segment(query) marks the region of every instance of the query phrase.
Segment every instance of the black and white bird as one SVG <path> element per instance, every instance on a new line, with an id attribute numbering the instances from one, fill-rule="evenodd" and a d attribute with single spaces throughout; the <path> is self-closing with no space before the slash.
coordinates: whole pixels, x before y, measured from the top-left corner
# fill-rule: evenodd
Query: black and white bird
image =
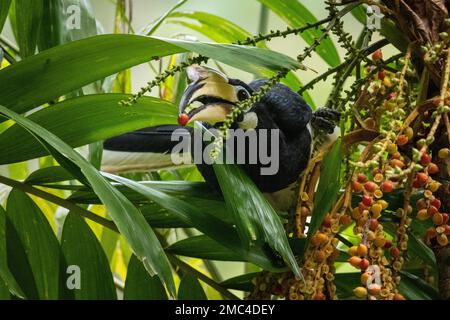
<path id="1" fill-rule="evenodd" d="M 274 175 L 262 174 L 261 168 L 270 165 L 261 161 L 239 163 L 241 167 L 277 210 L 288 211 L 296 201 L 296 183 L 307 165 L 314 148 L 313 141 L 315 133 L 324 132 L 328 141 L 335 139 L 337 134 L 336 123 L 339 119 L 339 114 L 333 110 L 322 108 L 314 112 L 299 94 L 282 84 L 277 84 L 258 102 L 242 113 L 232 125 L 231 129 L 254 130 L 258 137 L 262 129 L 270 130 L 278 129 L 277 143 L 278 169 Z M 179 126 L 169 125 L 143 129 L 107 140 L 104 144 L 103 170 L 116 173 L 135 171 L 147 171 L 165 169 L 175 166 L 172 160 L 171 151 L 178 142 L 171 139 L 174 131 L 183 127 L 187 134 L 193 136 L 194 129 L 186 125 L 199 121 L 208 128 L 219 128 L 227 118 L 227 116 L 239 102 L 247 99 L 269 80 L 263 79 L 256 80 L 248 84 L 236 79 L 230 79 L 222 73 L 216 70 L 195 65 L 188 68 L 187 72 L 189 84 L 184 93 L 179 108 Z M 221 192 L 212 167 L 206 164 L 197 164 L 198 169 L 211 187 Z M 236 155 L 248 150 L 234 150 Z M 268 145 L 274 144 L 269 135 Z M 247 143 L 246 148 L 255 147 Z M 269 145 L 266 150 L 272 150 Z M 246 151 L 246 160 L 249 158 Z"/>

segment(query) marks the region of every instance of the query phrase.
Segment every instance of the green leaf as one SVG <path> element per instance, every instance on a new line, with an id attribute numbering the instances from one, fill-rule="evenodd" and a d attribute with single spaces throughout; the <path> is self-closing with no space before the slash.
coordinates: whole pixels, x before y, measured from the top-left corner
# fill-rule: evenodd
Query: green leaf
<path id="1" fill-rule="evenodd" d="M 250 273 L 231 278 L 226 280 L 221 283 L 222 286 L 228 289 L 238 290 L 242 291 L 246 291 L 248 292 L 254 289 L 254 285 L 252 281 L 259 275 L 260 275 L 260 272 L 253 272 L 255 273 Z"/>
<path id="2" fill-rule="evenodd" d="M 12 0 L 2 0 L 0 3 L 0 34 L 2 30 L 5 22 L 8 15 L 9 10 L 11 3 Z"/>
<path id="3" fill-rule="evenodd" d="M 352 10 L 351 13 L 359 22 L 365 26 L 367 23 L 367 10 L 365 6 L 361 5 L 359 5 Z"/>
<path id="4" fill-rule="evenodd" d="M 191 237 L 177 242 L 165 249 L 173 254 L 184 256 L 197 258 L 209 260 L 224 261 L 245 261 L 244 257 L 240 256 L 238 253 L 231 250 L 217 242 L 208 237 L 209 236 L 201 235 L 199 236 Z"/>
<path id="5" fill-rule="evenodd" d="M 34 55 L 37 45 L 38 35 L 43 15 L 43 0 L 14 0 L 11 10 L 13 13 L 13 19 L 11 19 L 12 26 L 15 31 L 16 38 L 20 51 L 21 58 L 25 58 Z"/>
<path id="6" fill-rule="evenodd" d="M 59 137 L 72 147 L 77 147 L 116 136 L 139 129 L 150 126 L 161 124 L 176 123 L 177 108 L 173 104 L 155 98 L 143 97 L 132 108 L 119 105 L 120 101 L 129 96 L 119 94 L 103 94 L 101 95 L 91 95 L 70 99 L 39 111 L 29 116 L 28 119 L 42 126 Z M 0 135 L 0 143 L 3 151 L 0 155 L 0 164 L 19 162 L 48 155 L 48 151 L 41 145 L 34 142 L 30 133 L 20 126 L 15 124 Z"/>
<path id="7" fill-rule="evenodd" d="M 62 1 L 46 0 L 48 1 L 43 1 L 43 11 L 38 37 L 38 45 L 39 51 L 43 51 L 56 46 L 62 43 L 62 39 L 65 28 L 65 23 L 67 20 L 67 16 L 65 16 L 65 9 L 63 5 Z"/>
<path id="8" fill-rule="evenodd" d="M 171 43 L 188 51 L 196 52 L 242 70 L 252 73 L 258 73 L 267 72 L 268 70 L 275 71 L 279 71 L 283 69 L 295 70 L 299 68 L 300 64 L 295 60 L 283 54 L 266 49 L 239 45 L 190 41 L 174 39 L 162 39 L 165 41 Z M 239 59 L 235 58 L 239 55 Z"/>
<path id="9" fill-rule="evenodd" d="M 160 57 L 192 50 L 215 59 L 250 72 L 269 69 L 278 70 L 282 68 L 298 68 L 298 62 L 282 54 L 262 49 L 225 44 L 215 44 L 131 35 L 114 34 L 116 35 L 102 35 L 76 41 L 50 49 L 30 58 L 10 66 L 0 71 L 0 103 L 19 113 L 23 113 L 52 100 L 78 89 L 95 81 L 129 68 L 146 62 L 155 57 Z"/>
<path id="10" fill-rule="evenodd" d="M 181 25 L 196 31 L 206 36 L 215 42 L 224 43 L 234 43 L 245 40 L 253 36 L 250 33 L 236 24 L 222 17 L 206 12 L 194 11 L 196 12 L 174 12 L 170 14 L 167 23 Z M 193 20 L 198 23 L 196 24 L 181 20 L 175 18 L 181 18 Z M 261 41 L 260 47 L 265 47 Z"/>
<path id="11" fill-rule="evenodd" d="M 9 297 L 9 292 L 17 297 L 24 299 L 25 295 L 12 274 L 9 269 L 8 264 L 7 254 L 6 221 L 6 213 L 4 209 L 0 205 L 0 287 L 2 287 L 0 295 L 1 297 L 3 293 L 3 295 Z M 7 293 L 3 292 L 5 290 L 9 291 Z M 0 297 L 0 301 L 2 298 Z"/>
<path id="12" fill-rule="evenodd" d="M 161 277 L 171 293 L 175 294 L 175 287 L 173 281 L 170 265 L 156 236 L 141 214 L 129 200 L 102 177 L 98 171 L 84 158 L 55 135 L 31 121 L 0 105 L 0 112 L 2 113 L 45 141 L 59 152 L 65 156 L 80 168 L 82 172 L 91 185 L 94 191 L 104 203 L 109 214 L 115 223 L 119 231 L 123 235 L 134 252 L 144 264 L 148 272 L 152 274 L 157 274 Z"/>
<path id="13" fill-rule="evenodd" d="M 7 215 L 6 226 L 8 261 L 9 268 L 26 295 L 29 299 L 58 299 L 59 295 L 60 246 L 53 231 L 44 215 L 34 202 L 24 193 L 18 190 L 13 189 L 10 194 L 7 201 Z"/>
<path id="14" fill-rule="evenodd" d="M 74 179 L 72 175 L 66 170 L 60 166 L 54 166 L 52 167 L 48 167 L 36 170 L 28 176 L 25 182 L 29 184 L 36 185 L 59 182 L 68 181 Z"/>
<path id="15" fill-rule="evenodd" d="M 64 224 L 61 239 L 61 245 L 65 260 L 68 269 L 72 266 L 78 268 L 80 280 L 80 287 L 73 290 L 75 300 L 112 300 L 117 298 L 115 288 L 113 277 L 110 269 L 108 260 L 99 242 L 94 234 L 83 218 L 73 213 L 69 213 L 66 218 Z M 75 285 L 76 271 L 72 273 L 68 271 L 64 274 L 67 280 L 67 289 L 71 290 L 70 285 Z"/>
<path id="16" fill-rule="evenodd" d="M 239 238 L 232 225 L 228 224 L 220 219 L 208 214 L 201 208 L 194 206 L 190 202 L 179 199 L 153 188 L 125 178 L 113 175 L 107 173 L 103 173 L 104 176 L 114 181 L 118 182 L 153 201 L 174 214 L 183 222 L 194 227 L 203 233 L 221 244 L 243 256 L 250 262 L 254 263 L 268 270 L 279 271 L 282 267 L 274 257 L 269 258 L 265 249 L 260 246 L 253 246 L 250 249 L 242 248 Z"/>
<path id="17" fill-rule="evenodd" d="M 332 206 L 337 198 L 340 187 L 340 172 L 342 156 L 341 138 L 335 142 L 335 143 L 332 149 L 325 157 L 321 166 L 321 173 L 318 187 L 314 199 L 314 204 L 311 221 L 308 230 L 308 242 L 318 229 L 326 215 L 330 211 Z"/>
<path id="18" fill-rule="evenodd" d="M 275 211 L 247 175 L 237 165 L 221 164 L 214 164 L 213 167 L 226 202 L 237 228 L 240 237 L 243 244 L 246 248 L 250 248 L 256 242 L 267 242 L 273 250 L 279 254 L 297 277 L 301 277 L 301 273 L 297 263 L 288 242 L 286 234 L 280 219 Z"/>
<path id="19" fill-rule="evenodd" d="M 207 297 L 198 279 L 193 276 L 187 273 L 181 280 L 178 292 L 178 300 L 207 300 Z"/>
<path id="20" fill-rule="evenodd" d="M 181 0 L 171 8 L 164 14 L 158 19 L 149 25 L 140 33 L 145 34 L 150 37 L 160 26 L 171 13 L 185 4 L 188 0 Z"/>
<path id="21" fill-rule="evenodd" d="M 167 22 L 182 25 L 198 32 L 204 35 L 214 41 L 222 43 L 235 43 L 240 40 L 245 40 L 252 37 L 252 34 L 230 21 L 218 16 L 204 12 L 175 12 L 170 15 Z M 288 86 L 294 91 L 298 91 L 302 85 L 298 78 L 292 71 L 281 81 Z M 315 107 L 313 100 L 306 91 L 304 95 L 305 100 L 312 106 Z M 269 77 L 273 76 L 273 72 L 263 72 L 256 75 L 258 76 Z M 178 20 L 175 18 L 183 18 L 197 21 L 198 24 L 191 23 L 182 20 Z M 263 48 L 267 48 L 264 42 L 259 42 L 256 46 Z"/>
<path id="22" fill-rule="evenodd" d="M 211 200 L 220 201 L 220 199 L 211 189 L 206 183 L 200 182 L 174 181 L 142 181 L 140 182 L 136 182 L 142 185 L 159 191 L 178 198 L 187 199 L 197 198 L 205 200 Z M 77 203 L 90 204 L 98 204 L 102 202 L 97 197 L 90 189 L 84 188 L 83 189 L 73 194 L 69 199 Z M 148 203 L 150 198 L 132 189 L 130 189 L 120 184 L 114 184 L 118 190 L 129 198 L 132 202 L 137 204 L 142 203 Z"/>
<path id="23" fill-rule="evenodd" d="M 127 274 L 124 291 L 124 300 L 168 300 L 167 294 L 164 288 L 161 283 L 160 279 L 156 276 L 153 277 L 149 276 L 141 262 L 133 255 L 130 260 L 128 267 Z"/>
<path id="24" fill-rule="evenodd" d="M 257 0 L 275 13 L 293 28 L 304 26 L 308 23 L 312 24 L 318 21 L 316 17 L 301 3 L 297 0 L 280 0 L 276 1 L 270 0 Z M 315 52 L 326 62 L 332 67 L 339 65 L 341 61 L 337 50 L 332 41 L 328 38 L 325 38 L 317 48 Z M 312 28 L 300 34 L 307 44 L 311 45 L 315 39 L 321 36 L 322 31 Z"/>
<path id="25" fill-rule="evenodd" d="M 399 291 L 408 299 L 413 300 L 435 300 L 439 299 L 439 293 L 425 282 L 424 280 L 413 274 L 406 271 L 401 271 L 401 281 L 398 287 Z"/>

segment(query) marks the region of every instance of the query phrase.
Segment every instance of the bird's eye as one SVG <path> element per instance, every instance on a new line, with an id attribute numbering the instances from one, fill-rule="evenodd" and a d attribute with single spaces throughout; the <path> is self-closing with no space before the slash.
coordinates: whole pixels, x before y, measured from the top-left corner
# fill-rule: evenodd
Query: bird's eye
<path id="1" fill-rule="evenodd" d="M 244 89 L 239 89 L 237 93 L 237 98 L 238 96 L 239 101 L 241 101 L 245 100 L 249 98 L 249 93 Z"/>

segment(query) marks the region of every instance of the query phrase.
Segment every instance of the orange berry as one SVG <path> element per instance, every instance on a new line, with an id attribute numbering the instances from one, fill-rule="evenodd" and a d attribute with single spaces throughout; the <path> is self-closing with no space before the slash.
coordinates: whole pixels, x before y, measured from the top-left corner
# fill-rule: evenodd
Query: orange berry
<path id="1" fill-rule="evenodd" d="M 437 242 L 442 246 L 446 246 L 448 243 L 448 238 L 446 234 L 440 234 L 437 238 Z"/>
<path id="2" fill-rule="evenodd" d="M 311 240 L 312 244 L 316 246 L 320 246 L 326 244 L 328 241 L 328 237 L 326 234 L 319 232 L 313 236 Z"/>
<path id="3" fill-rule="evenodd" d="M 372 275 L 370 273 L 366 272 L 364 272 L 361 276 L 361 283 L 364 285 L 366 285 L 368 281 L 372 278 Z"/>
<path id="4" fill-rule="evenodd" d="M 393 167 L 397 167 L 401 169 L 405 166 L 403 161 L 402 161 L 398 159 L 393 159 L 392 161 L 391 159 L 391 164 Z"/>
<path id="5" fill-rule="evenodd" d="M 367 255 L 368 251 L 368 250 L 367 246 L 363 244 L 359 244 L 359 246 L 357 248 L 357 254 L 361 257 L 365 257 Z"/>
<path id="6" fill-rule="evenodd" d="M 374 296 L 379 295 L 379 294 L 381 290 L 381 289 L 380 285 L 376 284 L 370 284 L 368 288 L 369 293 Z"/>
<path id="7" fill-rule="evenodd" d="M 403 135 L 398 136 L 397 141 L 396 141 L 399 146 L 402 146 L 407 144 L 409 140 L 407 136 L 403 134 Z"/>
<path id="8" fill-rule="evenodd" d="M 388 180 L 387 180 L 383 182 L 381 186 L 381 189 L 383 193 L 388 193 L 392 192 L 394 187 L 392 182 Z"/>
<path id="9" fill-rule="evenodd" d="M 416 214 L 417 219 L 422 221 L 426 220 L 430 217 L 428 213 L 427 209 L 422 209 L 418 211 L 417 216 Z"/>
<path id="10" fill-rule="evenodd" d="M 353 246 L 349 248 L 348 253 L 351 256 L 357 256 L 358 254 L 358 246 Z"/>
<path id="11" fill-rule="evenodd" d="M 360 257 L 356 256 L 352 256 L 352 257 L 348 259 L 348 261 L 353 267 L 358 268 L 359 268 L 362 260 Z"/>
<path id="12" fill-rule="evenodd" d="M 421 173 L 417 173 L 416 178 L 417 181 L 423 185 L 428 181 L 428 175 L 424 173 L 420 172 Z"/>
<path id="13" fill-rule="evenodd" d="M 438 226 L 443 224 L 443 215 L 439 213 L 435 213 L 432 218 L 433 223 Z"/>
<path id="14" fill-rule="evenodd" d="M 393 299 L 396 300 L 406 300 L 406 298 L 402 295 L 398 293 L 394 295 Z"/>
<path id="15" fill-rule="evenodd" d="M 315 294 L 313 298 L 313 300 L 326 300 L 326 297 L 324 293 L 320 292 L 316 294 Z"/>
<path id="16" fill-rule="evenodd" d="M 439 172 L 439 168 L 436 164 L 432 163 L 431 162 L 428 166 L 428 173 L 431 174 L 437 174 Z"/>

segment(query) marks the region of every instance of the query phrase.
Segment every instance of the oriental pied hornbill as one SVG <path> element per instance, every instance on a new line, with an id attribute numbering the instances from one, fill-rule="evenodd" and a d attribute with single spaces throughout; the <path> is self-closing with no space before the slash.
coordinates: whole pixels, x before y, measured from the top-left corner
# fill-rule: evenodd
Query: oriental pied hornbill
<path id="1" fill-rule="evenodd" d="M 198 120 L 209 128 L 219 128 L 239 101 L 243 101 L 267 82 L 264 78 L 248 84 L 236 79 L 230 79 L 220 72 L 206 67 L 192 66 L 187 70 L 189 84 L 184 93 L 179 108 L 179 126 L 171 125 L 148 128 L 107 140 L 104 144 L 103 170 L 111 172 L 140 171 L 158 170 L 173 167 L 170 152 L 178 142 L 171 139 L 172 134 L 176 129 L 185 128 L 187 134 L 192 135 L 194 129 L 185 126 Z M 339 114 L 331 110 L 322 108 L 313 113 L 310 107 L 301 96 L 283 84 L 277 84 L 257 103 L 242 113 L 232 125 L 232 129 L 253 130 L 258 134 L 259 129 L 279 129 L 278 148 L 279 170 L 273 175 L 261 175 L 261 167 L 268 166 L 267 163 L 262 164 L 259 160 L 254 164 L 249 163 L 239 164 L 265 195 L 275 208 L 281 211 L 288 211 L 295 202 L 295 183 L 307 165 L 313 149 L 313 133 L 322 132 L 329 135 L 328 140 L 335 131 L 335 124 L 339 118 Z M 221 192 L 212 167 L 206 164 L 196 164 L 208 184 Z M 268 144 L 272 143 L 269 135 Z M 235 150 L 235 154 L 243 151 Z"/>

